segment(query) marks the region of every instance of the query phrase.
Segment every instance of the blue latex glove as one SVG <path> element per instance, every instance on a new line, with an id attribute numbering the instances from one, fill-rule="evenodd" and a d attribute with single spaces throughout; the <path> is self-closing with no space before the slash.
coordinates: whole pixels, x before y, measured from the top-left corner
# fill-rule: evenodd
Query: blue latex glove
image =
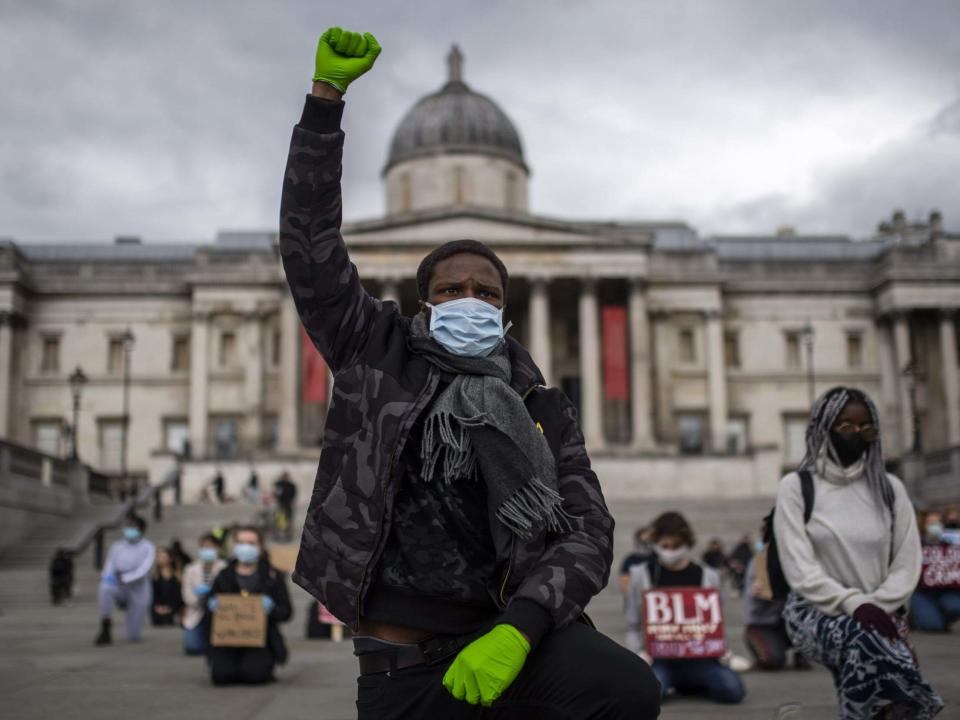
<path id="1" fill-rule="evenodd" d="M 262 604 L 263 608 L 267 615 L 271 614 L 276 606 L 276 602 L 268 595 L 264 595 L 262 599 Z"/>
<path id="2" fill-rule="evenodd" d="M 207 607 L 209 611 L 215 613 L 217 610 L 218 604 L 216 596 L 213 596 L 208 599 L 207 603 Z"/>
<path id="3" fill-rule="evenodd" d="M 201 596 L 208 595 L 211 590 L 211 586 L 206 584 L 201 583 L 194 587 L 194 591 L 197 596 Z"/>
<path id="4" fill-rule="evenodd" d="M 110 573 L 102 579 L 107 586 L 116 587 L 120 584 L 115 574 Z"/>

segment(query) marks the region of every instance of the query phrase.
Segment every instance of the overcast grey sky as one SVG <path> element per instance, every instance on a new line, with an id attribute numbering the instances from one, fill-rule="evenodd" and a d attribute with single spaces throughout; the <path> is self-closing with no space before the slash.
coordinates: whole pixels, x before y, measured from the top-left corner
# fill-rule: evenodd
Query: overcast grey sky
<path id="1" fill-rule="evenodd" d="M 805 232 L 842 232 L 864 237 L 897 206 L 917 218 L 939 207 L 949 228 L 960 230 L 960 3 L 951 0 L 846 2 L 689 0 L 584 2 L 573 0 L 456 0 L 349 2 L 179 0 L 0 1 L 0 235 L 22 240 L 108 240 L 117 234 L 139 234 L 150 240 L 208 240 L 220 229 L 274 229 L 285 150 L 311 76 L 316 37 L 330 24 L 374 32 L 385 48 L 374 70 L 351 87 L 346 99 L 345 218 L 377 217 L 383 210 L 380 174 L 393 128 L 415 100 L 444 83 L 446 50 L 456 41 L 466 55 L 466 81 L 498 102 L 518 127 L 531 171 L 531 209 L 544 215 L 609 220 L 685 219 L 704 233 L 767 232 L 788 223 Z"/>

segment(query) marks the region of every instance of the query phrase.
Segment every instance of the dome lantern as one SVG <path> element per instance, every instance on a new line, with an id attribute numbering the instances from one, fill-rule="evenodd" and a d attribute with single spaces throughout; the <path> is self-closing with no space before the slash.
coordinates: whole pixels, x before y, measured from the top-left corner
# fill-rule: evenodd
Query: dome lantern
<path id="1" fill-rule="evenodd" d="M 517 210 L 526 210 L 526 182 L 529 174 L 518 132 L 508 117 L 493 100 L 472 90 L 464 81 L 464 56 L 457 45 L 453 45 L 446 57 L 447 81 L 439 90 L 420 99 L 403 117 L 393 135 L 383 173 L 386 185 L 388 214 L 454 205 L 476 205 Z"/>

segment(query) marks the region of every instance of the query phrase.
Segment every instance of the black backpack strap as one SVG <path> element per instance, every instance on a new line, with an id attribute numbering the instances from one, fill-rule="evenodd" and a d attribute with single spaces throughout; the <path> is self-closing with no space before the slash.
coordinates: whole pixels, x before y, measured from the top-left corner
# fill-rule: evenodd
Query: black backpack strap
<path id="1" fill-rule="evenodd" d="M 798 473 L 801 483 L 801 490 L 804 502 L 804 524 L 807 524 L 811 518 L 814 507 L 815 493 L 815 488 L 812 476 L 808 469 L 800 469 Z"/>

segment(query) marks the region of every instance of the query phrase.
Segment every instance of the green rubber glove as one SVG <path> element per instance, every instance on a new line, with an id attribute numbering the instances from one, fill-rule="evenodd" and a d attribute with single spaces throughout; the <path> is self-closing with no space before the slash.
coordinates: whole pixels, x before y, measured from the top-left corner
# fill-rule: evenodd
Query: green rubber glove
<path id="1" fill-rule="evenodd" d="M 510 685 L 520 672 L 530 651 L 529 641 L 512 625 L 500 624 L 461 650 L 445 674 L 443 680 L 444 687 L 458 700 L 463 700 L 472 705 L 490 706 Z"/>
<path id="2" fill-rule="evenodd" d="M 325 82 L 333 86 L 341 93 L 345 93 L 349 84 L 371 69 L 382 48 L 370 32 L 362 34 L 344 30 L 338 27 L 331 27 L 323 33 L 318 42 L 313 80 Z"/>

